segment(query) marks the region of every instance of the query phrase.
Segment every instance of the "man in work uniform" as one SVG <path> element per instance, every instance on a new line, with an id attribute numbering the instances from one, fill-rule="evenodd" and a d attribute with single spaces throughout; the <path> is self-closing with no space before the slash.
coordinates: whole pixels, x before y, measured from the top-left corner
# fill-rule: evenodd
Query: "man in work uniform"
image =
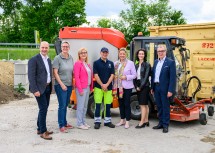
<path id="1" fill-rule="evenodd" d="M 112 81 L 114 77 L 114 66 L 113 62 L 107 59 L 109 52 L 108 48 L 103 47 L 100 52 L 101 58 L 95 61 L 93 65 L 93 69 L 95 80 L 96 80 L 94 90 L 95 111 L 94 119 L 95 121 L 95 125 L 94 127 L 95 129 L 99 129 L 100 128 L 101 120 L 101 114 L 102 114 L 101 110 L 101 106 L 103 98 L 104 96 L 104 126 L 107 126 L 111 128 L 115 128 L 115 124 L 114 126 L 111 122 L 111 114 L 110 110 L 112 101 L 113 101 L 112 92 Z"/>

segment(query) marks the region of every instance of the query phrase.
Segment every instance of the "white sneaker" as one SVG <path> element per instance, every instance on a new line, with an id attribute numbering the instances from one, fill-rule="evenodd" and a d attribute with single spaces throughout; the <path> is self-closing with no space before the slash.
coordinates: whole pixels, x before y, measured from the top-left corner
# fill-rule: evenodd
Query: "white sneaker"
<path id="1" fill-rule="evenodd" d="M 89 130 L 87 129 L 89 128 L 84 125 L 80 125 L 82 126 L 77 126 L 77 128 L 85 130 Z"/>
<path id="2" fill-rule="evenodd" d="M 83 125 L 88 128 L 92 127 L 86 123 Z"/>

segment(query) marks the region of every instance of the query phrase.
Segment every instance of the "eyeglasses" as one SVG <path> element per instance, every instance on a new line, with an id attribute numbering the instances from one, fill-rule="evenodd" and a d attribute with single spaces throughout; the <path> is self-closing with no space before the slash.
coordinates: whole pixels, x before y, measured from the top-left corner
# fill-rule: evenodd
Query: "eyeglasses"
<path id="1" fill-rule="evenodd" d="M 62 48 L 69 48 L 69 46 L 62 46 Z"/>
<path id="2" fill-rule="evenodd" d="M 87 52 L 82 52 L 79 54 L 87 54 Z"/>
<path id="3" fill-rule="evenodd" d="M 156 52 L 161 53 L 165 52 L 165 50 L 161 50 Z"/>

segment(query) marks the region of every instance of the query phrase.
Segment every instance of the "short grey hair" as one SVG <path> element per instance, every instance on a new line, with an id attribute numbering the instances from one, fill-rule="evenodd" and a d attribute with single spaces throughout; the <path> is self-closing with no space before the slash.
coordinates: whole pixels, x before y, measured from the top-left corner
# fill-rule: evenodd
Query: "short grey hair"
<path id="1" fill-rule="evenodd" d="M 69 48 L 70 46 L 69 42 L 65 41 L 62 41 L 61 46 L 66 43 L 67 44 L 69 45 Z"/>
<path id="2" fill-rule="evenodd" d="M 42 44 L 48 44 L 48 45 L 50 44 L 46 41 L 42 41 L 41 43 L 40 41 L 40 47 L 41 45 Z"/>
<path id="3" fill-rule="evenodd" d="M 163 50 L 167 51 L 166 45 L 164 44 L 159 44 L 157 48 L 158 51 L 158 48 L 162 48 Z"/>

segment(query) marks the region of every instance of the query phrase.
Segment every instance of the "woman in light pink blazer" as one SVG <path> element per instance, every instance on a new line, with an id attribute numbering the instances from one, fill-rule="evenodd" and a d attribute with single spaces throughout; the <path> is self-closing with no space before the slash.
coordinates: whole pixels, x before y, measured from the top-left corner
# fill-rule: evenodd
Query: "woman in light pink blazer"
<path id="1" fill-rule="evenodd" d="M 134 88 L 133 79 L 137 78 L 136 77 L 136 72 L 134 62 L 131 61 L 127 59 L 127 53 L 125 48 L 120 48 L 118 53 L 119 55 L 119 60 L 114 63 L 115 71 L 114 81 L 113 86 L 113 94 L 114 96 L 118 96 L 119 106 L 121 119 L 119 123 L 116 124 L 116 126 L 120 126 L 124 125 L 124 128 L 127 129 L 129 128 L 129 121 L 131 117 L 130 96 L 131 98 L 132 89 Z"/>
<path id="2" fill-rule="evenodd" d="M 93 74 L 92 70 L 90 66 L 87 62 L 88 61 L 87 58 L 88 57 L 87 50 L 86 48 L 80 48 L 78 52 L 78 56 L 79 60 L 74 64 L 74 72 L 75 82 L 75 86 L 77 101 L 77 109 L 76 113 L 77 117 L 77 128 L 86 130 L 90 128 L 90 126 L 85 122 L 85 118 L 87 110 L 88 102 L 89 98 L 89 94 L 92 92 L 93 88 Z"/>

